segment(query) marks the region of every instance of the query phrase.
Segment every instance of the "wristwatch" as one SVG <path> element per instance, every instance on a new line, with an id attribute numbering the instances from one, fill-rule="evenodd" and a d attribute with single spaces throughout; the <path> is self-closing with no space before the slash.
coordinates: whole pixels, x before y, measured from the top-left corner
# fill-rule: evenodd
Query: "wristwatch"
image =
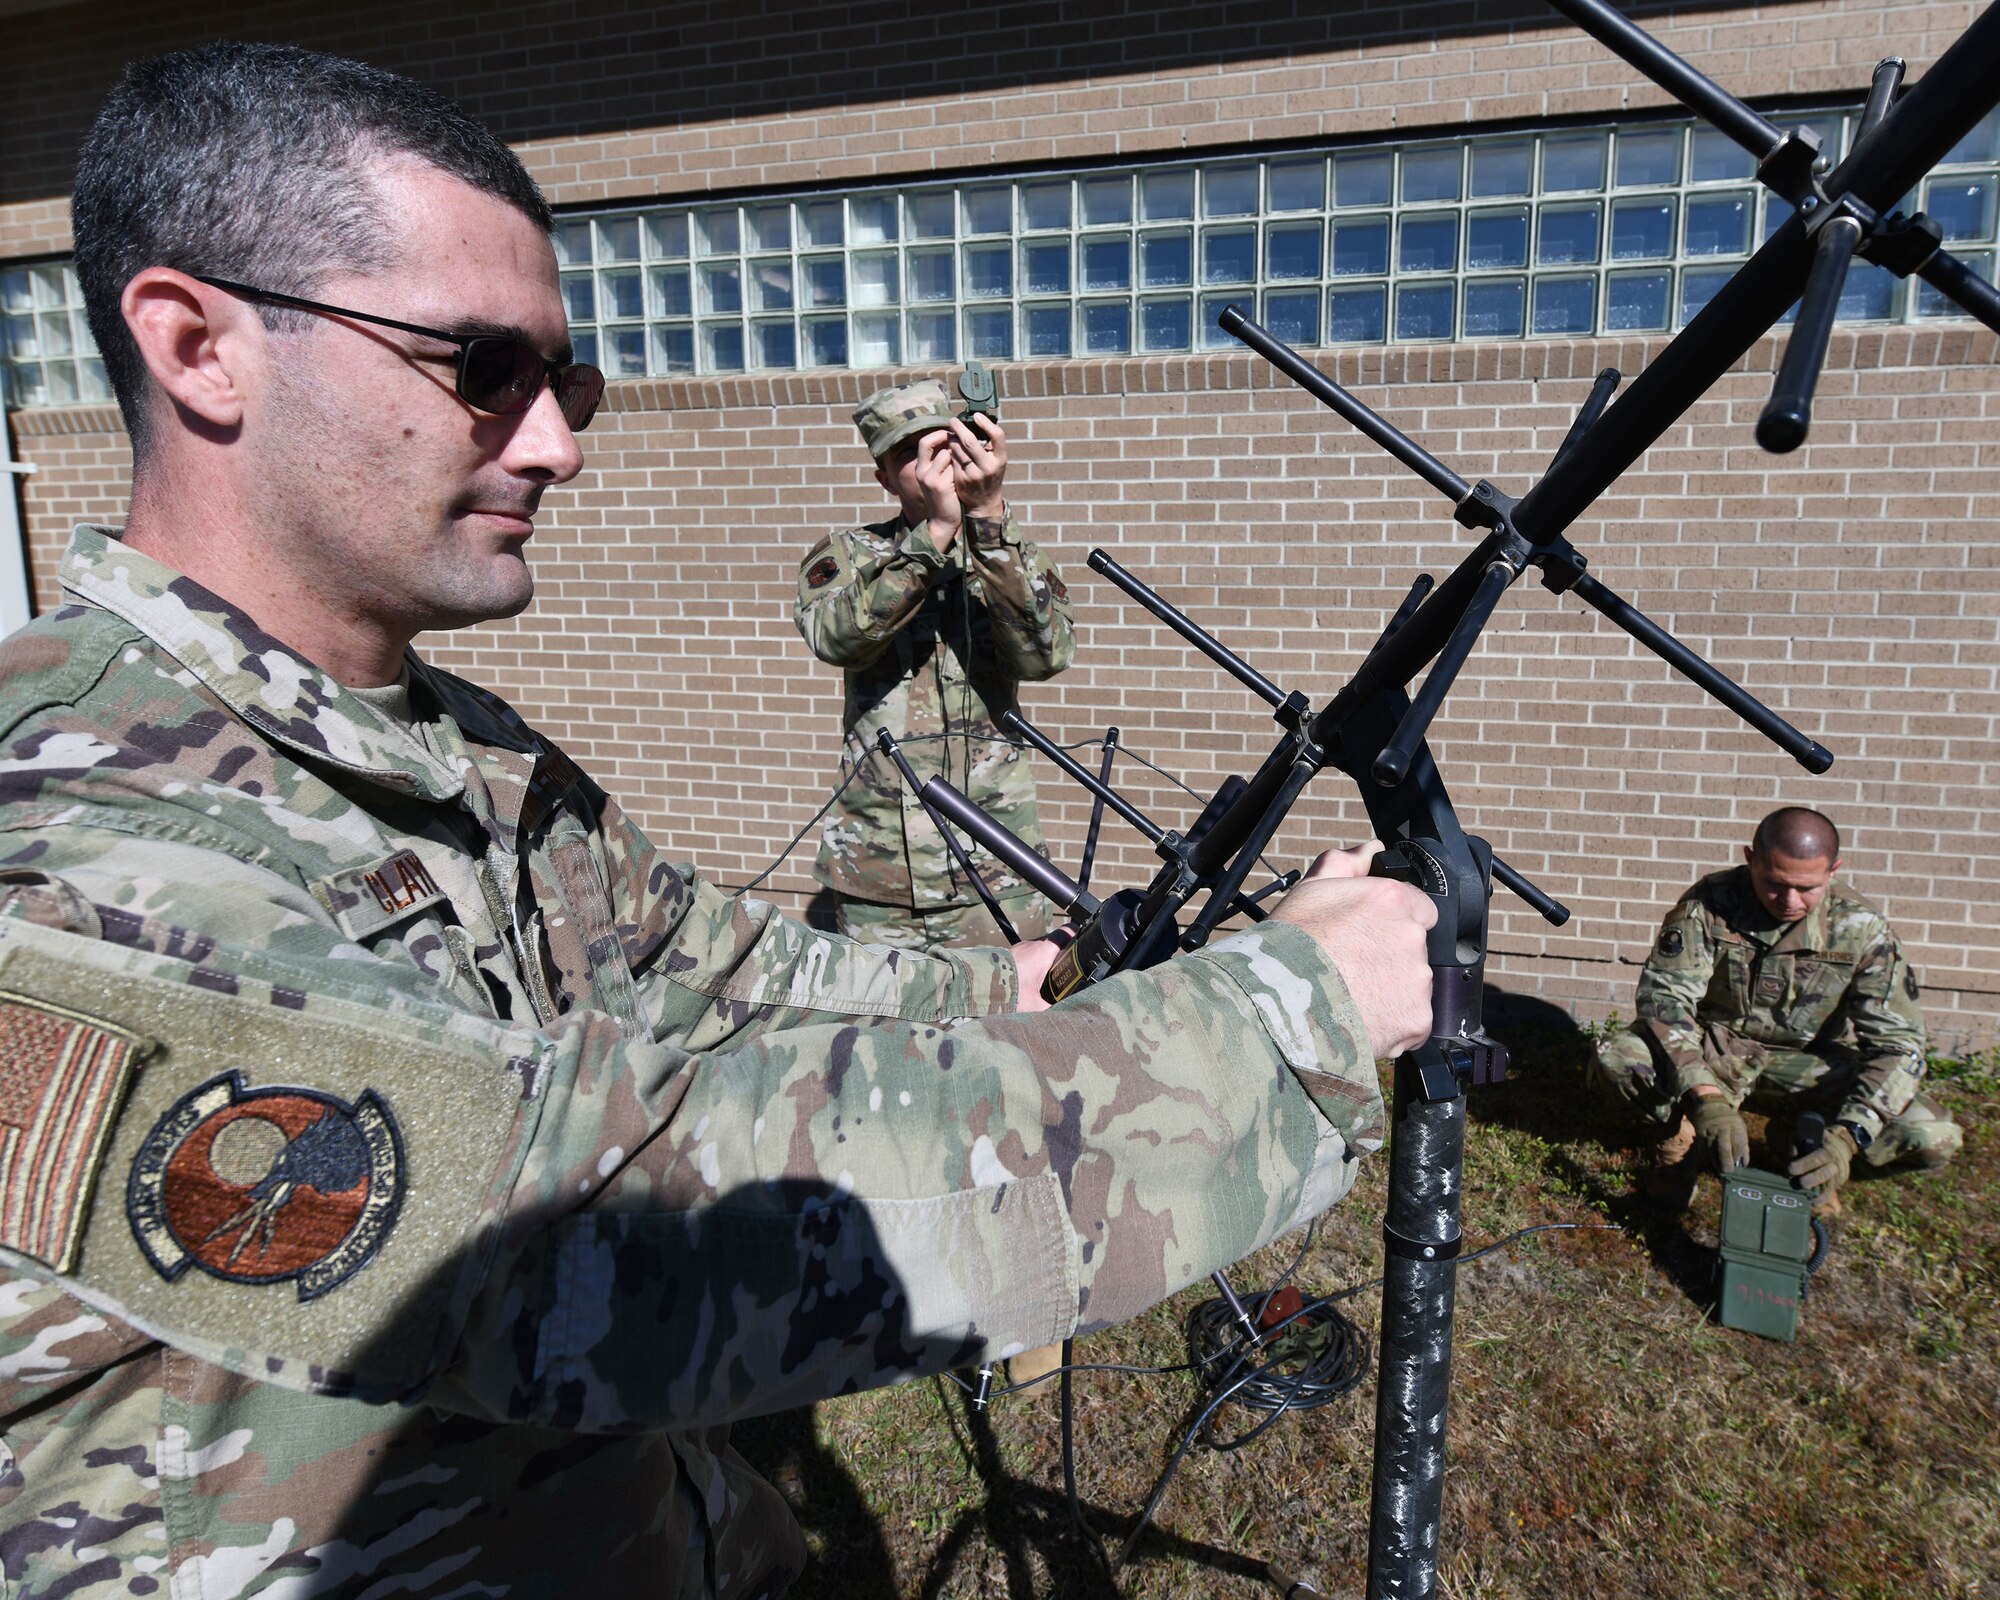
<path id="1" fill-rule="evenodd" d="M 1858 1151 L 1866 1151 L 1873 1142 L 1873 1135 L 1865 1128 L 1848 1119 L 1838 1119 L 1835 1125 L 1848 1131 Z"/>

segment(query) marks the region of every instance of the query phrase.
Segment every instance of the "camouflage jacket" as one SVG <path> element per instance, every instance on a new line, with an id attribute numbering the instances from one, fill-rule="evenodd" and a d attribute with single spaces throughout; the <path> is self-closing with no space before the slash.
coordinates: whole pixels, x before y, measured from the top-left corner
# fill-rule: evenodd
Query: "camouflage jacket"
<path id="1" fill-rule="evenodd" d="M 1012 961 L 999 951 L 925 958 L 821 936 L 665 863 L 615 805 L 495 698 L 410 659 L 415 730 L 388 721 L 200 588 L 87 529 L 63 565 L 72 602 L 0 648 L 0 1583 L 6 1595 L 509 1594 L 755 1595 L 780 1589 L 801 1558 L 789 1516 L 716 1431 L 731 1420 L 1053 1339 L 1128 1315 L 1331 1204 L 1382 1131 L 1373 1071 L 1341 980 L 1299 931 L 1274 925 L 1092 991 L 1047 1019 L 969 1016 L 1012 1004 Z M 460 852 L 471 872 L 434 871 L 440 852 Z M 473 905 L 437 888 L 477 881 Z"/>
<path id="2" fill-rule="evenodd" d="M 1010 514 L 1004 521 L 970 516 L 952 549 L 940 553 L 925 527 L 895 520 L 836 533 L 814 545 L 801 564 L 795 621 L 816 657 L 845 671 L 843 779 L 851 780 L 828 816 L 814 869 L 819 882 L 857 898 L 927 910 L 968 903 L 976 896 L 924 808 L 874 742 L 885 727 L 901 743 L 920 780 L 941 775 L 1036 848 L 1043 848 L 1029 754 L 1007 742 L 995 719 L 1015 706 L 1019 683 L 1051 678 L 1069 665 L 1075 645 L 1066 587 Z M 972 859 L 995 893 L 1024 892 L 1020 879 L 980 849 Z"/>
<path id="3" fill-rule="evenodd" d="M 1641 1019 L 1658 1025 L 1680 1076 L 1682 1091 L 1717 1079 L 1702 1062 L 1701 1027 L 1715 1023 L 1757 1044 L 1802 1050 L 1851 1035 L 1865 1065 L 1840 1115 L 1876 1134 L 1910 1104 L 1925 1069 L 1925 1037 L 1915 976 L 1882 912 L 1837 882 L 1807 915 L 1790 924 L 1778 924 L 1757 900 L 1746 865 L 1704 877 L 1669 911 L 1637 985 L 1636 1010 Z"/>

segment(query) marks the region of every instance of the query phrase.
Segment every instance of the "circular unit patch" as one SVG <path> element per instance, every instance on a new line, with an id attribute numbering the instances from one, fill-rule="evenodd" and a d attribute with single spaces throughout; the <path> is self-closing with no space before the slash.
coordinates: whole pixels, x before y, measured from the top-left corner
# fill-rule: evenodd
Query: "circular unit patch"
<path id="1" fill-rule="evenodd" d="M 295 1280 L 300 1301 L 316 1299 L 346 1281 L 375 1255 L 394 1223 L 402 1201 L 405 1166 L 400 1132 L 386 1103 L 371 1089 L 352 1104 L 321 1091 L 289 1086 L 248 1089 L 239 1071 L 210 1080 L 183 1097 L 151 1128 L 132 1166 L 127 1193 L 128 1216 L 139 1244 L 155 1270 L 172 1282 L 194 1265 L 215 1278 L 253 1285 Z"/>

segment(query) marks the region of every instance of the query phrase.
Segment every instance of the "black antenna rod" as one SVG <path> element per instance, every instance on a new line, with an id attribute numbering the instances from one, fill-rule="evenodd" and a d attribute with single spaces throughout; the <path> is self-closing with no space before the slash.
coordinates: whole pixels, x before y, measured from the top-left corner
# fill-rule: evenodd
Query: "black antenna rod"
<path id="1" fill-rule="evenodd" d="M 1104 809 L 1104 797 L 1094 792 L 1089 824 L 1082 852 L 1077 880 L 1080 887 L 1087 888 L 1099 839 Z M 1108 791 L 1119 739 L 1119 728 L 1115 725 L 1108 725 L 1105 732 L 1098 782 Z"/>
<path id="2" fill-rule="evenodd" d="M 1287 696 L 1276 685 L 1179 611 L 1145 583 L 1132 574 L 1101 548 L 1091 550 L 1087 565 L 1110 580 L 1161 621 L 1274 707 L 1283 705 Z"/>
<path id="3" fill-rule="evenodd" d="M 1021 943 L 1019 934 L 945 819 L 928 801 L 924 801 L 926 809 L 951 852 L 969 878 L 975 890 L 1009 945 Z M 906 784 L 920 799 L 924 800 L 922 784 L 890 732 L 886 728 L 878 730 L 877 747 L 892 759 Z"/>

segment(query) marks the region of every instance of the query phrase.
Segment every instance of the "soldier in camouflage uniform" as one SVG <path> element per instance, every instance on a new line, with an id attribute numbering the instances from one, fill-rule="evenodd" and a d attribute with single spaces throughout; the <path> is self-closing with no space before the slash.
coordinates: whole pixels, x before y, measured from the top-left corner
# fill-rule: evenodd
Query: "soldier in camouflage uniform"
<path id="1" fill-rule="evenodd" d="M 497 698 L 429 666 L 408 647 L 415 632 L 521 609 L 533 587 L 521 556 L 541 491 L 576 474 L 594 375 L 570 370 L 546 205 L 512 154 L 440 97 L 374 69 L 273 46 L 219 45 L 131 68 L 87 140 L 75 199 L 79 276 L 135 445 L 127 527 L 79 529 L 60 570 L 66 603 L 0 644 L 0 1593 L 13 1600 L 162 1594 L 776 1596 L 801 1566 L 801 1539 L 782 1503 L 727 1447 L 730 1420 L 1030 1346 L 1127 1316 L 1313 1215 L 1344 1193 L 1383 1128 L 1372 1060 L 1428 1030 L 1424 897 L 1380 880 L 1309 882 L 1268 923 L 1150 972 L 1121 975 L 1041 1019 L 1002 1014 L 1032 996 L 1050 946 L 923 956 L 823 936 L 666 862 L 606 794 Z M 273 289 L 326 309 L 267 312 Z"/>
<path id="2" fill-rule="evenodd" d="M 832 534 L 811 547 L 801 563 L 795 621 L 816 657 L 845 671 L 843 792 L 827 817 L 815 877 L 835 894 L 839 930 L 857 939 L 921 950 L 996 941 L 995 924 L 925 810 L 874 742 L 883 728 L 901 742 L 920 780 L 941 775 L 1037 849 L 1043 847 L 1029 756 L 1002 737 L 995 719 L 1016 706 L 1019 684 L 1049 679 L 1067 667 L 1075 650 L 1070 607 L 1063 581 L 1021 529 L 1003 494 L 1007 441 L 998 422 L 980 412 L 959 420 L 941 382 L 928 380 L 872 394 L 853 415 L 883 488 L 900 503 L 897 518 Z M 975 847 L 971 858 L 1020 934 L 1031 938 L 1048 927 L 1048 904 L 988 853 Z"/>
<path id="3" fill-rule="evenodd" d="M 1927 1168 L 1943 1167 L 1960 1148 L 1963 1135 L 1945 1110 L 1920 1087 L 1925 1068 L 1925 1037 L 1916 976 L 1882 913 L 1832 878 L 1841 865 L 1837 829 L 1819 812 L 1786 806 L 1763 819 L 1740 867 L 1703 878 L 1669 911 L 1637 985 L 1635 1024 L 1603 1040 L 1598 1055 L 1601 1077 L 1641 1120 L 1667 1134 L 1650 1191 L 1673 1206 L 1687 1203 L 1697 1170 L 1728 1170 L 1749 1160 L 1748 1134 L 1739 1109 L 1748 1100 L 1793 1114 L 1818 1109 L 1830 1120 L 1824 1151 L 1792 1163 L 1794 1177 L 1817 1192 L 1820 1213 L 1838 1212 L 1838 1192 L 1857 1154 L 1872 1167 L 1908 1158 Z"/>

